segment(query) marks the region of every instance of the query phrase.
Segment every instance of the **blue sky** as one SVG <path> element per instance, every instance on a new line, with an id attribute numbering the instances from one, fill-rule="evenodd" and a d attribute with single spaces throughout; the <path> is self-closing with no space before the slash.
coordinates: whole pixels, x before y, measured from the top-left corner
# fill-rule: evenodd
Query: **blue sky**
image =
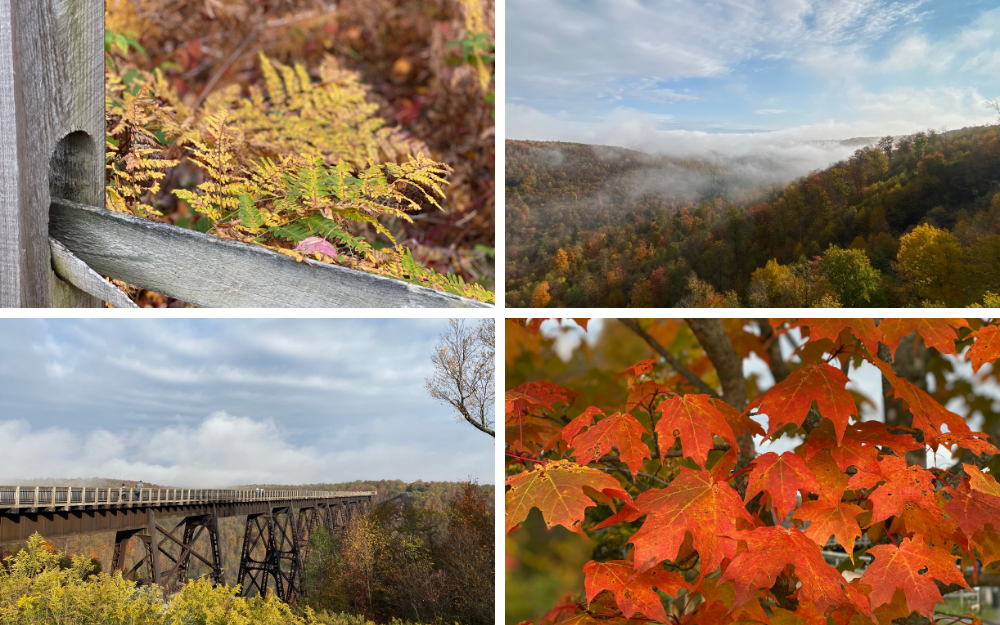
<path id="1" fill-rule="evenodd" d="M 138 479 L 178 486 L 221 487 L 234 484 L 336 482 L 359 479 L 446 480 L 478 479 L 482 483 L 494 483 L 494 439 L 457 420 L 455 411 L 429 399 L 423 381 L 431 372 L 430 353 L 448 320 L 327 320 L 197 319 L 188 320 L 0 319 L 0 484 L 17 479 L 68 477 Z"/>
<path id="2" fill-rule="evenodd" d="M 506 138 L 578 141 L 685 155 L 713 152 L 738 155 L 801 147 L 803 142 L 913 133 L 925 129 L 945 130 L 993 122 L 995 116 L 983 104 L 1000 93 L 1000 10 L 995 2 L 945 0 L 508 0 L 506 4 Z M 843 149 L 801 151 L 794 156 L 812 161 L 841 156 Z"/>

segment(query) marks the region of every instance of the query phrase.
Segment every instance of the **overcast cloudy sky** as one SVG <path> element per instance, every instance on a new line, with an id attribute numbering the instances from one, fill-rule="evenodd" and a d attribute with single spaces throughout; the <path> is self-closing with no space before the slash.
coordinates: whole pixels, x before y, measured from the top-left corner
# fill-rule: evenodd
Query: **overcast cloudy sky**
<path id="1" fill-rule="evenodd" d="M 684 155 L 716 150 L 730 155 L 800 147 L 807 140 L 907 134 L 930 128 L 938 130 L 990 123 L 996 118 L 983 104 L 1000 93 L 1000 10 L 995 2 L 976 0 L 508 0 L 506 4 L 506 138 L 579 141 Z M 821 154 L 805 151 L 800 158 L 822 158 Z"/>
<path id="2" fill-rule="evenodd" d="M 0 319 L 0 480 L 58 477 L 136 479 L 176 486 L 222 487 L 235 484 L 340 482 L 359 479 L 446 480 L 478 479 L 482 483 L 494 483 L 494 440 L 456 419 L 453 410 L 433 402 L 422 386 L 431 369 L 430 352 L 448 320 L 300 320 L 292 319 L 162 320 Z"/>

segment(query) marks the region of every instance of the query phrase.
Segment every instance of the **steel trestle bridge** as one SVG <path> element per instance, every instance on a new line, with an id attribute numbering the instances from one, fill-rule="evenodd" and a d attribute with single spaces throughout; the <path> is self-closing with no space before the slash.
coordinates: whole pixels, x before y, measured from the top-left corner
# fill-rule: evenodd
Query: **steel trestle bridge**
<path id="1" fill-rule="evenodd" d="M 142 571 L 140 583 L 156 583 L 167 594 L 176 591 L 186 582 L 192 557 L 208 566 L 212 583 L 226 584 L 226 569 L 219 544 L 219 518 L 246 516 L 240 563 L 236 580 L 243 596 L 272 592 L 286 603 L 301 592 L 303 568 L 310 535 L 319 526 L 332 533 L 342 530 L 354 515 L 370 507 L 377 492 L 309 491 L 254 489 L 176 489 L 0 486 L 0 543 L 25 540 L 36 532 L 47 538 L 99 532 L 116 531 L 112 571 L 121 571 L 126 578 Z M 129 571 L 124 570 L 128 544 L 134 538 L 142 557 Z M 195 551 L 196 541 L 207 532 L 210 554 Z M 172 529 L 161 525 L 157 519 L 181 519 Z"/>

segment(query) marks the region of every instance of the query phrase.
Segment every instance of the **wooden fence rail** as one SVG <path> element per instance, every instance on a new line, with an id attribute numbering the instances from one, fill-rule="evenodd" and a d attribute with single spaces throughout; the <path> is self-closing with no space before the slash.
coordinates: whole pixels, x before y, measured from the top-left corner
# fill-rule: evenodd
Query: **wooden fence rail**
<path id="1" fill-rule="evenodd" d="M 273 251 L 104 210 L 104 3 L 98 0 L 0 0 L 0 307 L 100 307 L 104 301 L 123 308 L 133 304 L 103 277 L 115 278 L 201 306 L 226 307 L 492 307 L 486 304 L 400 281 L 323 263 L 301 262 Z"/>
<path id="2" fill-rule="evenodd" d="M 307 260 L 302 262 L 268 249 L 219 238 L 182 228 L 55 198 L 50 210 L 50 235 L 98 274 L 124 281 L 201 306 L 210 307 L 486 307 L 490 305 L 415 285 L 334 265 Z M 62 273 L 56 264 L 58 276 L 90 293 L 86 282 L 79 282 L 78 273 Z"/>
<path id="3" fill-rule="evenodd" d="M 66 487 L 0 486 L 0 510 L 11 512 L 27 508 L 53 508 L 62 510 L 119 504 L 123 506 L 154 506 L 210 503 L 321 499 L 337 497 L 374 496 L 375 491 L 306 491 L 259 489 L 167 489 L 137 488 L 129 486 L 106 488 Z"/>

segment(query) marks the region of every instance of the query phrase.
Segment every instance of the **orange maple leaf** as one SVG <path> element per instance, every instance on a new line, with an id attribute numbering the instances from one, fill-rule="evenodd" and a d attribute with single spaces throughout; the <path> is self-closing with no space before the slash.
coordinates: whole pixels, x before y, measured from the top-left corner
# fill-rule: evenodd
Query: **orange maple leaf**
<path id="1" fill-rule="evenodd" d="M 875 557 L 860 579 L 872 587 L 870 597 L 872 605 L 878 606 L 889 602 L 897 588 L 903 590 L 908 607 L 930 618 L 933 614 L 935 604 L 944 600 L 934 582 L 935 578 L 946 584 L 954 583 L 965 588 L 969 587 L 955 562 L 955 558 L 946 550 L 928 545 L 918 538 L 904 538 L 899 545 L 880 545 L 869 548 L 867 553 Z"/>
<path id="2" fill-rule="evenodd" d="M 882 338 L 882 332 L 875 324 L 874 319 L 870 318 L 857 319 L 841 318 L 830 318 L 826 319 L 801 319 L 797 325 L 808 327 L 810 340 L 817 341 L 826 338 L 832 340 L 835 345 L 842 331 L 848 329 L 868 350 L 869 354 L 875 356 L 877 352 L 877 344 Z"/>
<path id="3" fill-rule="evenodd" d="M 956 354 L 955 341 L 958 337 L 956 327 L 968 327 L 968 322 L 964 319 L 926 318 L 898 318 L 896 319 L 884 319 L 879 326 L 883 336 L 883 341 L 894 355 L 902 338 L 907 336 L 915 330 L 923 338 L 926 345 L 932 347 L 945 354 Z"/>
<path id="4" fill-rule="evenodd" d="M 630 472 L 634 475 L 641 469 L 643 460 L 651 458 L 650 449 L 641 436 L 648 433 L 641 423 L 630 414 L 616 413 L 599 421 L 585 432 L 575 436 L 569 444 L 574 450 L 573 454 L 581 464 L 588 464 L 599 459 L 616 447 L 622 460 L 629 468 Z"/>
<path id="5" fill-rule="evenodd" d="M 635 572 L 633 561 L 620 561 L 601 562 L 591 561 L 584 566 L 585 586 L 588 602 L 593 600 L 601 591 L 607 590 L 613 593 L 617 604 L 625 617 L 630 617 L 638 612 L 659 622 L 666 622 L 667 618 L 659 596 L 652 588 L 654 586 L 663 592 L 676 597 L 680 589 L 692 590 L 681 575 L 660 569 L 653 569 L 643 572 Z"/>
<path id="6" fill-rule="evenodd" d="M 676 440 L 680 439 L 683 453 L 704 468 L 709 453 L 713 448 L 713 434 L 720 436 L 733 447 L 737 446 L 736 437 L 725 414 L 714 404 L 710 395 L 688 394 L 683 396 L 674 397 L 661 403 L 657 409 L 662 415 L 656 424 L 655 429 L 661 449 L 666 450 L 673 446 Z"/>
<path id="7" fill-rule="evenodd" d="M 645 491 L 637 497 L 630 510 L 621 520 L 634 520 L 646 513 L 647 517 L 642 526 L 629 540 L 635 547 L 635 561 L 637 570 L 647 570 L 666 560 L 675 560 L 688 532 L 692 535 L 694 549 L 699 553 L 702 577 L 718 569 L 724 558 L 736 556 L 736 540 L 726 537 L 737 530 L 737 520 L 753 522 L 737 492 L 727 482 L 715 482 L 708 471 L 693 471 L 682 466 L 679 474 L 665 489 Z"/>
<path id="8" fill-rule="evenodd" d="M 781 526 L 771 526 L 736 533 L 734 537 L 746 542 L 748 550 L 737 555 L 725 570 L 719 581 L 733 580 L 735 584 L 735 605 L 741 605 L 751 598 L 758 588 L 770 588 L 786 565 L 795 565 L 795 575 L 802 584 L 798 596 L 814 603 L 818 611 L 824 614 L 841 605 L 850 604 L 867 616 L 872 617 L 870 606 L 860 593 L 850 592 L 848 584 L 835 568 L 826 563 L 822 556 L 820 547 L 797 528 L 787 529 Z"/>
<path id="9" fill-rule="evenodd" d="M 786 452 L 780 455 L 773 452 L 768 452 L 754 459 L 755 468 L 750 471 L 745 500 L 749 501 L 760 492 L 765 491 L 770 495 L 773 507 L 776 511 L 779 519 L 784 518 L 785 514 L 796 508 L 798 490 L 820 492 L 821 488 L 812 472 L 801 457 L 792 452 Z"/>
<path id="10" fill-rule="evenodd" d="M 572 530 L 578 530 L 586 509 L 597 505 L 585 488 L 630 502 L 631 498 L 616 479 L 599 470 L 562 460 L 543 465 L 535 465 L 532 469 L 510 477 L 504 482 L 511 488 L 506 494 L 506 533 L 510 531 L 525 519 L 532 508 L 536 507 L 540 510 L 547 525 L 550 529 L 556 525 L 562 525 Z"/>
<path id="11" fill-rule="evenodd" d="M 818 363 L 803 367 L 795 371 L 784 380 L 771 388 L 746 409 L 758 408 L 758 414 L 766 414 L 768 418 L 768 437 L 773 434 L 784 425 L 790 423 L 801 426 L 805 419 L 814 399 L 822 417 L 832 420 L 837 436 L 838 445 L 842 440 L 851 415 L 858 414 L 853 398 L 845 387 L 849 380 L 842 371 L 826 363 Z"/>
<path id="12" fill-rule="evenodd" d="M 985 325 L 970 336 L 976 340 L 966 354 L 966 358 L 971 360 L 974 372 L 978 372 L 979 368 L 984 364 L 988 362 L 993 362 L 1000 358 L 1000 326 L 992 325 Z"/>
<path id="13" fill-rule="evenodd" d="M 844 548 L 853 563 L 853 554 L 855 539 L 861 536 L 862 532 L 857 521 L 857 516 L 865 511 L 857 505 L 821 499 L 806 502 L 794 513 L 793 518 L 810 524 L 803 532 L 820 547 L 824 547 L 831 536 Z"/>

